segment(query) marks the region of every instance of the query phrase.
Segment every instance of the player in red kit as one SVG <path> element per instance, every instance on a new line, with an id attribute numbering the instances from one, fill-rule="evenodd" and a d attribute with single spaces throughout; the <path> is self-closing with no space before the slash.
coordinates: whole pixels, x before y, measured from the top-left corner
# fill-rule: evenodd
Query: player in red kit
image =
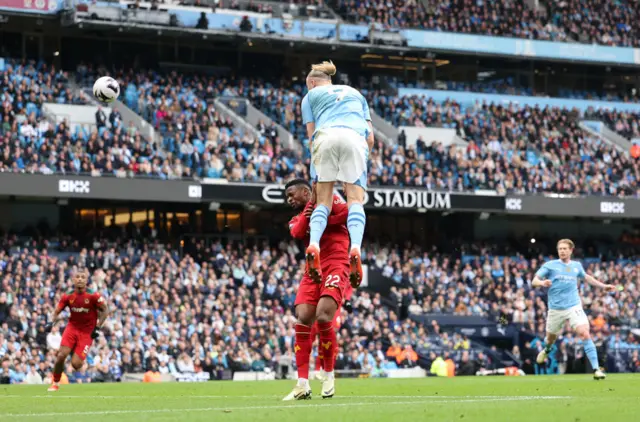
<path id="1" fill-rule="evenodd" d="M 53 373 L 53 382 L 48 391 L 59 391 L 59 383 L 67 357 L 73 352 L 71 363 L 74 369 L 79 370 L 83 365 L 92 342 L 99 335 L 98 331 L 102 326 L 108 314 L 108 308 L 104 299 L 97 293 L 91 292 L 86 289 L 88 276 L 88 272 L 78 272 L 73 276 L 74 290 L 63 294 L 52 316 L 51 321 L 46 328 L 47 333 L 56 324 L 62 311 L 68 307 L 70 312 L 69 321 L 63 333 L 60 349 L 58 351 Z"/>
<path id="2" fill-rule="evenodd" d="M 295 351 L 298 370 L 298 381 L 293 390 L 284 400 L 302 400 L 311 398 L 311 389 L 309 383 L 309 363 L 313 340 L 311 333 L 311 326 L 317 321 L 321 347 L 323 351 L 326 376 L 322 384 L 322 398 L 332 398 L 335 392 L 333 367 L 336 342 L 336 333 L 333 326 L 333 320 L 339 307 L 343 302 L 345 290 L 349 282 L 349 249 L 350 241 L 346 223 L 348 212 L 346 203 L 340 196 L 334 195 L 332 211 L 329 215 L 327 228 L 321 240 L 322 265 L 321 269 L 322 279 L 317 271 L 312 273 L 306 272 L 300 284 L 295 300 L 297 321 L 295 329 Z M 306 180 L 297 179 L 288 183 L 285 187 L 287 202 L 294 208 L 303 210 L 288 223 L 293 238 L 309 240 L 309 227 L 310 217 L 315 205 L 310 184 Z"/>

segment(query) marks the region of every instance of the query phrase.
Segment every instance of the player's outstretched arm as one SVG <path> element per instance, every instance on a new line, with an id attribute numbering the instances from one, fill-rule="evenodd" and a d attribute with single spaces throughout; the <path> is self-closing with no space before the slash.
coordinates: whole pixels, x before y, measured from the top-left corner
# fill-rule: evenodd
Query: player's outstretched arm
<path id="1" fill-rule="evenodd" d="M 606 284 L 601 282 L 594 277 L 588 274 L 585 274 L 585 281 L 589 284 L 596 287 L 601 288 L 607 291 L 614 291 L 616 288 L 616 286 L 612 284 Z"/>

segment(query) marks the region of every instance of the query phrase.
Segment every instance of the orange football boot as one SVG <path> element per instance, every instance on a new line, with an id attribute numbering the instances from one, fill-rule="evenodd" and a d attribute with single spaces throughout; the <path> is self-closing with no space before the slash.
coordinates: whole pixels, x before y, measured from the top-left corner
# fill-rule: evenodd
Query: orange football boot
<path id="1" fill-rule="evenodd" d="M 306 250 L 306 268 L 307 272 L 312 280 L 318 285 L 322 280 L 322 276 L 320 258 L 320 251 L 318 247 L 314 245 L 309 245 Z"/>
<path id="2" fill-rule="evenodd" d="M 349 278 L 351 286 L 355 289 L 359 287 L 362 281 L 363 276 L 363 272 L 361 262 L 361 255 L 360 251 L 356 249 L 352 249 L 350 253 L 350 259 L 349 257 L 350 265 L 350 271 Z"/>

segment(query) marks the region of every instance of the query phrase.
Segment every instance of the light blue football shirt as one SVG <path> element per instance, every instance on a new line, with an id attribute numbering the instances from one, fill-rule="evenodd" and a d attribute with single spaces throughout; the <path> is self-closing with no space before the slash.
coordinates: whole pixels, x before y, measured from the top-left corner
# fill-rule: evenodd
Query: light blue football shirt
<path id="1" fill-rule="evenodd" d="M 371 119 L 369 107 L 365 98 L 358 90 L 346 85 L 323 85 L 310 90 L 303 99 L 301 105 L 302 118 L 305 125 L 311 122 L 315 123 L 315 133 L 322 129 L 334 127 L 341 127 L 350 128 L 366 138 L 370 130 L 368 123 Z"/>
<path id="2" fill-rule="evenodd" d="M 536 274 L 537 277 L 543 280 L 548 279 L 552 280 L 552 285 L 549 289 L 548 294 L 548 305 L 549 309 L 560 310 L 565 310 L 581 304 L 578 288 L 578 279 L 584 279 L 586 274 L 581 263 L 576 261 L 570 261 L 566 264 L 559 259 L 547 262 L 540 268 Z"/>

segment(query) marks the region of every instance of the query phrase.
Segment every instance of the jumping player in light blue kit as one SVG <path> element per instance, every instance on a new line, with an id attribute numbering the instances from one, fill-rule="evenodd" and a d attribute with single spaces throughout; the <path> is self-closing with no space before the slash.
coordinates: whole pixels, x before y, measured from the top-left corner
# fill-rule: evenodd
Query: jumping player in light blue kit
<path id="1" fill-rule="evenodd" d="M 571 260 L 574 244 L 570 239 L 562 239 L 557 242 L 557 247 L 559 259 L 547 262 L 538 270 L 532 282 L 532 287 L 548 287 L 548 311 L 546 327 L 546 342 L 545 349 L 540 352 L 537 357 L 537 363 L 541 364 L 545 362 L 551 349 L 567 320 L 583 342 L 585 353 L 594 371 L 594 379 L 599 380 L 606 378 L 606 376 L 599 366 L 597 353 L 595 345 L 591 338 L 588 319 L 583 309 L 578 290 L 578 279 L 584 280 L 591 285 L 602 288 L 608 291 L 614 291 L 616 286 L 602 283 L 585 272 L 581 263 Z"/>
<path id="2" fill-rule="evenodd" d="M 333 62 L 325 62 L 314 65 L 306 80 L 309 91 L 302 101 L 301 108 L 302 116 L 311 144 L 311 176 L 317 183 L 315 189 L 317 205 L 310 218 L 310 242 L 306 252 L 307 271 L 316 284 L 322 281 L 319 243 L 327 224 L 327 220 L 332 208 L 334 182 L 343 182 L 347 199 L 348 211 L 347 225 L 351 242 L 349 257 L 350 261 L 350 283 L 356 289 L 362 281 L 361 251 L 360 251 L 366 220 L 363 204 L 367 185 L 367 162 L 374 140 L 369 108 L 366 100 L 358 90 L 345 85 L 333 85 L 330 78 L 337 72 Z"/>

